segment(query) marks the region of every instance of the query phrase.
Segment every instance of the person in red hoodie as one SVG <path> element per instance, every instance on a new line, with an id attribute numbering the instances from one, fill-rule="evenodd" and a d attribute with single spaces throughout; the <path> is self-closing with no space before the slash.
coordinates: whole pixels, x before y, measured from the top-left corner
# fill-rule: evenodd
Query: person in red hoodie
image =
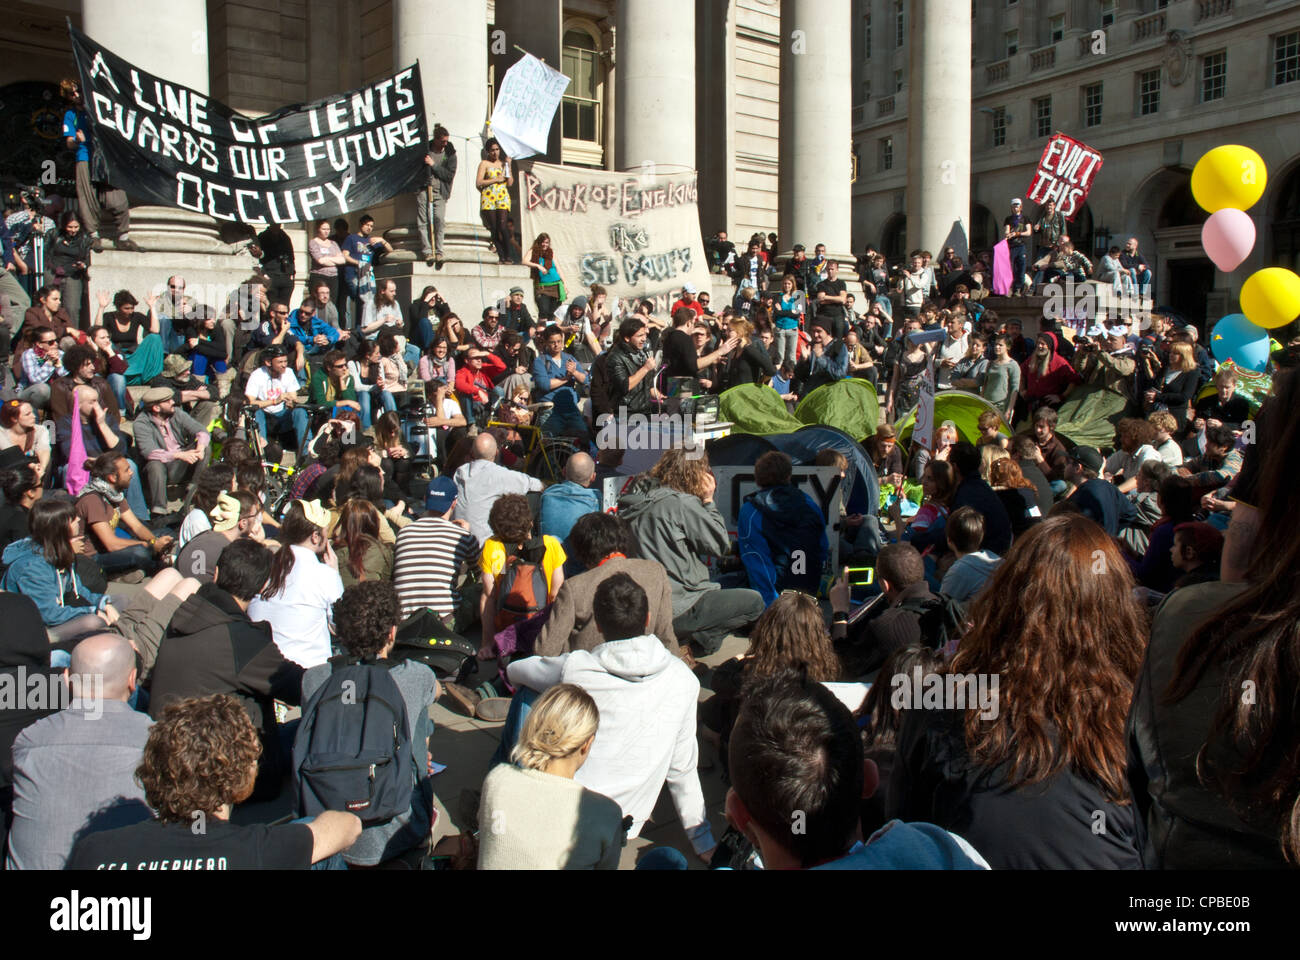
<path id="1" fill-rule="evenodd" d="M 1037 336 L 1034 352 L 1022 363 L 1021 392 L 1028 405 L 1028 411 L 1031 415 L 1039 406 L 1046 405 L 1056 408 L 1061 404 L 1067 387 L 1082 380 L 1069 362 L 1059 355 L 1059 346 L 1056 334 L 1044 331 Z"/>
<path id="2" fill-rule="evenodd" d="M 501 396 L 500 388 L 494 387 L 493 379 L 505 370 L 505 362 L 494 354 L 475 345 L 467 351 L 465 363 L 456 370 L 455 389 L 466 408 L 466 415 L 471 424 L 477 424 L 481 415 L 485 414 L 494 396 Z"/>

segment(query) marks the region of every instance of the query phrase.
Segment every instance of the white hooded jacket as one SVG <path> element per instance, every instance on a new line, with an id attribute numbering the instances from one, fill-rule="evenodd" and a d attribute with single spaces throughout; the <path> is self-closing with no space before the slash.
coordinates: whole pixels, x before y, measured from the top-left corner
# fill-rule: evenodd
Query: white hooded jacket
<path id="1" fill-rule="evenodd" d="M 594 698 L 601 718 L 591 753 L 574 780 L 614 800 L 633 821 L 628 837 L 636 837 L 652 812 L 665 780 L 668 785 L 677 813 L 697 853 L 715 846 L 697 770 L 696 714 L 700 684 L 684 663 L 671 655 L 653 634 L 600 644 L 590 651 L 575 651 L 555 657 L 533 657 L 511 663 L 507 671 L 511 683 L 541 692 L 558 683 L 576 683 Z"/>

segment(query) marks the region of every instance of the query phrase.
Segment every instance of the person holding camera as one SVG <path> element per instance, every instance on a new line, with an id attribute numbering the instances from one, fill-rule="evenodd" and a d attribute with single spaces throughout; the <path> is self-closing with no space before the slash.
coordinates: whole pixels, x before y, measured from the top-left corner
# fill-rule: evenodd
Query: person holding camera
<path id="1" fill-rule="evenodd" d="M 445 261 L 444 250 L 446 207 L 457 170 L 458 158 L 447 129 L 439 123 L 434 129 L 424 161 L 426 166 L 424 187 L 417 196 L 417 229 L 421 245 L 421 255 L 427 265 L 441 269 Z"/>
<path id="2" fill-rule="evenodd" d="M 248 249 L 259 259 L 266 274 L 271 280 L 269 295 L 272 300 L 288 303 L 292 295 L 296 268 L 292 242 L 280 223 L 272 221 Z"/>

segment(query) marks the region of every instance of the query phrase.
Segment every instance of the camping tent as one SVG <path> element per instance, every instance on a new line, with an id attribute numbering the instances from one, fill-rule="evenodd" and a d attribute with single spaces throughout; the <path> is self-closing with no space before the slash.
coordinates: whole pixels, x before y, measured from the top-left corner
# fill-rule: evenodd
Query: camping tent
<path id="1" fill-rule="evenodd" d="M 879 501 L 879 480 L 869 457 L 858 441 L 841 430 L 828 425 L 808 425 L 793 433 L 766 436 L 768 442 L 791 457 L 796 464 L 810 464 L 823 449 L 834 449 L 845 455 L 850 463 L 845 478 L 849 488 L 844 500 L 849 513 L 876 515 Z"/>
<path id="2" fill-rule="evenodd" d="M 732 432 L 764 436 L 772 434 L 792 432 L 801 428 L 804 424 L 789 413 L 779 394 L 769 386 L 754 384 L 743 384 L 724 391 L 719 398 L 719 419 L 733 424 Z"/>
<path id="3" fill-rule="evenodd" d="M 795 417 L 805 425 L 831 425 L 860 440 L 874 433 L 879 421 L 879 404 L 876 391 L 868 381 L 856 378 L 848 378 L 818 387 L 806 396 L 796 408 Z"/>
<path id="4" fill-rule="evenodd" d="M 777 449 L 768 439 L 760 436 L 732 433 L 727 436 L 708 442 L 708 455 L 710 464 L 720 466 L 752 466 L 762 454 Z"/>
<path id="5" fill-rule="evenodd" d="M 979 395 L 959 390 L 939 392 L 935 397 L 934 423 L 938 425 L 950 419 L 957 428 L 959 438 L 974 444 L 979 441 L 978 417 L 986 411 L 999 412 L 993 405 Z M 910 445 L 910 440 L 916 417 L 916 408 L 912 407 L 895 425 L 899 443 L 906 447 Z M 1000 429 L 1004 435 L 1011 436 L 1011 432 L 1004 420 Z"/>

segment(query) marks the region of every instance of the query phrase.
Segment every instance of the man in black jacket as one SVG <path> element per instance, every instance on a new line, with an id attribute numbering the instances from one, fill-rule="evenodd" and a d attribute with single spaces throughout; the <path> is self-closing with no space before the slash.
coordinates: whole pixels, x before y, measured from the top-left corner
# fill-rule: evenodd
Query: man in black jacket
<path id="1" fill-rule="evenodd" d="M 655 370 L 654 357 L 646 351 L 647 327 L 643 321 L 633 317 L 623 321 L 618 330 L 616 340 L 608 356 L 608 397 L 611 410 L 617 414 L 620 407 L 625 407 L 628 414 L 648 414 L 653 392 L 652 382 Z"/>
<path id="2" fill-rule="evenodd" d="M 1005 507 L 997 495 L 979 473 L 981 458 L 979 451 L 969 442 L 962 441 L 954 445 L 949 455 L 949 462 L 957 473 L 958 484 L 950 506 L 950 513 L 963 506 L 970 506 L 984 516 L 985 526 L 983 548 L 1003 557 L 1011 546 L 1012 530 L 1010 519 Z M 941 530 L 938 536 L 945 536 Z"/>
<path id="3" fill-rule="evenodd" d="M 876 672 L 894 652 L 905 647 L 919 645 L 934 647 L 936 638 L 927 636 L 921 621 L 939 608 L 942 601 L 932 593 L 926 580 L 924 560 L 915 546 L 906 542 L 886 545 L 880 549 L 875 565 L 875 582 L 883 591 L 885 608 L 856 630 L 851 629 L 846 640 L 835 640 L 835 647 L 845 667 L 846 675 L 863 680 L 873 679 Z"/>
<path id="4" fill-rule="evenodd" d="M 269 577 L 273 555 L 263 544 L 245 538 L 231 543 L 220 555 L 214 583 L 204 584 L 177 609 L 160 646 L 152 675 L 150 713 L 156 720 L 170 702 L 220 693 L 236 696 L 248 713 L 263 742 L 254 799 L 273 798 L 280 790 L 286 766 L 273 704 L 276 699 L 292 705 L 300 704 L 302 668 L 284 658 L 275 644 L 269 623 L 251 622 L 246 612 L 251 600 L 261 592 Z"/>

